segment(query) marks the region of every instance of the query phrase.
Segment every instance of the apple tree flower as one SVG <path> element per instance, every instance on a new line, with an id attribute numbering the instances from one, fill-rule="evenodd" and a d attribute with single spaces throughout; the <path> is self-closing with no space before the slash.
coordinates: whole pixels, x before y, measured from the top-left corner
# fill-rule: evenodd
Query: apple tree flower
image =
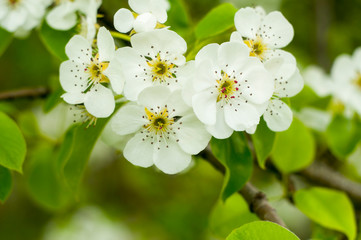
<path id="1" fill-rule="evenodd" d="M 115 50 L 115 46 L 114 41 L 109 32 L 103 26 L 99 30 L 97 38 L 97 48 L 93 49 L 89 42 L 84 37 L 77 35 L 72 38 L 66 46 L 66 53 L 69 59 L 61 64 L 60 69 L 60 81 L 61 85 L 66 92 L 62 97 L 68 104 L 83 104 L 87 111 L 93 116 L 97 118 L 104 118 L 109 116 L 114 110 L 115 104 L 113 92 L 108 85 L 110 85 L 115 92 L 119 94 L 122 92 L 123 86 L 122 74 L 119 68 L 110 65 L 114 56 Z"/>
<path id="2" fill-rule="evenodd" d="M 46 8 L 50 5 L 51 1 L 47 0 L 0 0 L 0 27 L 1 27 L 10 32 L 23 31 L 27 32 L 39 25 L 45 13 Z"/>
<path id="3" fill-rule="evenodd" d="M 129 100 L 133 101 L 137 100 L 138 94 L 147 87 L 154 85 L 162 85 L 170 87 L 172 90 L 176 88 L 181 88 L 181 85 L 178 80 L 177 75 L 177 69 L 185 63 L 185 57 L 182 55 L 186 52 L 187 46 L 185 40 L 176 33 L 166 29 L 158 29 L 153 31 L 140 33 L 132 36 L 130 40 L 132 47 L 124 47 L 117 50 L 115 56 L 122 69 L 125 80 L 124 95 Z"/>
<path id="4" fill-rule="evenodd" d="M 262 61 L 263 61 L 272 57 L 282 55 L 283 50 L 279 49 L 288 45 L 293 38 L 294 34 L 293 27 L 279 11 L 273 11 L 266 15 L 265 11 L 261 7 L 253 8 L 248 7 L 242 8 L 235 13 L 235 24 L 237 31 L 231 34 L 231 41 L 235 41 L 242 42 L 250 48 L 250 55 L 257 57 Z"/>
<path id="5" fill-rule="evenodd" d="M 294 96 L 301 91 L 304 85 L 303 79 L 296 65 L 296 61 L 291 54 L 288 53 L 283 56 L 287 55 L 286 59 L 285 57 L 272 58 L 264 63 L 265 67 L 271 75 L 274 80 L 275 89 L 272 97 L 269 101 L 267 109 L 263 116 L 266 122 L 268 127 L 273 131 L 283 131 L 289 128 L 292 122 L 293 118 L 293 114 L 291 110 L 288 105 L 280 99 Z"/>
<path id="6" fill-rule="evenodd" d="M 78 22 L 78 13 L 86 15 L 95 7 L 98 9 L 102 1 L 100 0 L 56 0 L 55 2 L 56 6 L 51 10 L 46 17 L 47 22 L 52 28 L 60 30 L 68 30 L 74 27 Z"/>
<path id="7" fill-rule="evenodd" d="M 270 76 L 259 59 L 249 56 L 249 51 L 248 47 L 237 42 L 228 42 L 220 45 L 216 44 L 210 44 L 201 49 L 195 58 L 195 63 L 196 73 L 193 79 L 193 85 L 195 93 L 192 98 L 192 104 L 196 115 L 206 126 L 207 130 L 216 138 L 226 138 L 230 137 L 234 130 L 253 132 L 267 106 L 268 101 L 272 96 L 274 89 L 274 84 Z"/>
<path id="8" fill-rule="evenodd" d="M 133 29 L 137 33 L 151 31 L 156 28 L 158 23 L 162 24 L 166 22 L 167 18 L 167 11 L 170 7 L 168 0 L 128 0 L 129 5 L 134 12 L 134 13 L 127 9 L 123 8 L 119 9 L 116 13 L 114 17 L 114 25 L 117 30 L 122 33 L 127 33 Z"/>
<path id="9" fill-rule="evenodd" d="M 188 167 L 191 161 L 191 155 L 197 154 L 205 148 L 210 140 L 211 136 L 206 130 L 204 126 L 197 118 L 190 107 L 183 102 L 180 89 L 173 92 L 168 88 L 164 86 L 153 86 L 145 89 L 139 94 L 138 104 L 131 103 L 121 108 L 115 116 L 112 122 L 112 127 L 115 132 L 120 135 L 124 135 L 133 134 L 133 136 L 127 143 L 123 152 L 124 157 L 133 164 L 142 167 L 149 167 L 154 165 L 162 171 L 168 174 L 173 174 L 178 173 Z"/>

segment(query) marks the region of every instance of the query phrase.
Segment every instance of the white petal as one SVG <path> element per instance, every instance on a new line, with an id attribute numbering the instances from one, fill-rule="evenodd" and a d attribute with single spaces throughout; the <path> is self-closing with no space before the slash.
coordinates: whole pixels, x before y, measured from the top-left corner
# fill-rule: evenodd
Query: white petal
<path id="1" fill-rule="evenodd" d="M 296 115 L 305 125 L 315 130 L 322 132 L 326 131 L 327 128 L 332 119 L 332 116 L 330 112 L 325 111 L 314 108 L 308 107 L 304 107 L 306 108 L 302 108 L 300 112 Z"/>
<path id="2" fill-rule="evenodd" d="M 133 24 L 133 25 L 135 32 L 139 33 L 144 32 L 148 32 L 154 30 L 156 26 L 157 22 L 157 21 L 156 17 L 152 14 L 148 12 L 144 13 L 141 13 L 143 14 L 137 16 Z"/>
<path id="3" fill-rule="evenodd" d="M 141 91 L 147 88 L 152 86 L 152 83 L 149 81 L 143 81 L 143 79 L 137 78 L 129 79 L 127 78 L 125 83 L 124 90 L 124 95 L 128 100 L 133 101 L 137 101 L 139 95 Z"/>
<path id="4" fill-rule="evenodd" d="M 123 75 L 123 72 L 121 67 L 120 66 L 119 62 L 115 59 L 113 59 L 109 64 L 106 70 L 103 71 L 103 74 L 108 77 L 108 78 L 110 81 L 112 89 L 118 94 L 121 94 L 123 90 L 124 86 L 125 78 Z"/>
<path id="5" fill-rule="evenodd" d="M 149 10 L 149 0 L 130 0 L 128 1 L 130 8 L 136 12 L 137 13 L 139 14 L 150 11 Z"/>
<path id="6" fill-rule="evenodd" d="M 213 125 L 206 125 L 206 128 L 209 133 L 214 137 L 218 139 L 224 139 L 229 138 L 232 134 L 234 130 L 228 126 L 229 125 L 225 122 L 224 109 L 221 109 L 218 105 L 217 112 L 217 116 L 216 123 Z"/>
<path id="7" fill-rule="evenodd" d="M 216 106 L 217 96 L 216 94 L 212 94 L 210 90 L 206 90 L 201 92 L 194 95 L 192 99 L 192 105 L 195 113 L 198 118 L 202 122 L 208 125 L 214 125 L 216 122 Z"/>
<path id="8" fill-rule="evenodd" d="M 75 26 L 77 21 L 76 8 L 75 4 L 73 4 L 69 2 L 70 3 L 67 3 L 61 4 L 53 8 L 46 17 L 47 23 L 53 28 L 60 30 L 68 30 L 74 26 Z"/>
<path id="9" fill-rule="evenodd" d="M 61 96 L 64 100 L 66 102 L 70 104 L 79 104 L 84 103 L 85 98 L 85 94 L 77 92 L 72 93 L 70 92 L 71 93 L 66 93 Z"/>
<path id="10" fill-rule="evenodd" d="M 191 111 L 192 112 L 191 108 L 184 102 L 182 95 L 182 91 L 180 90 L 176 90 L 172 92 L 172 93 L 168 98 L 166 101 L 168 110 L 171 112 L 173 116 L 183 116 L 187 113 Z M 174 108 L 174 112 L 173 110 Z"/>
<path id="11" fill-rule="evenodd" d="M 76 62 L 89 64 L 92 56 L 92 50 L 91 46 L 87 40 L 83 37 L 79 35 L 74 35 L 69 41 L 66 46 L 65 51 L 69 59 L 76 61 Z"/>
<path id="12" fill-rule="evenodd" d="M 130 31 L 133 27 L 134 21 L 135 20 L 133 14 L 128 9 L 122 8 L 118 10 L 114 16 L 114 26 L 116 30 L 122 33 L 126 33 Z"/>
<path id="13" fill-rule="evenodd" d="M 361 47 L 358 47 L 354 52 L 352 56 L 352 61 L 354 62 L 355 66 L 360 73 L 361 71 Z"/>
<path id="14" fill-rule="evenodd" d="M 185 152 L 180 148 L 178 144 L 173 141 L 169 141 L 168 143 L 162 142 L 159 143 L 158 148 L 160 149 L 155 149 L 154 156 L 154 163 L 159 169 L 165 173 L 170 174 L 174 174 L 178 173 L 182 171 L 187 167 L 188 167 L 191 161 L 191 155 Z"/>
<path id="15" fill-rule="evenodd" d="M 334 62 L 334 63 L 331 70 L 331 75 L 334 81 L 337 82 L 345 84 L 346 83 L 351 82 L 355 75 L 355 69 L 354 64 L 350 56 L 345 54 L 342 55 L 338 56 Z"/>
<path id="16" fill-rule="evenodd" d="M 153 146 L 151 142 L 150 138 L 146 138 L 143 134 L 139 133 L 138 132 L 126 145 L 123 154 L 126 159 L 134 165 L 147 168 L 153 165 Z"/>
<path id="17" fill-rule="evenodd" d="M 196 74 L 193 80 L 193 86 L 196 91 L 202 91 L 211 87 L 215 87 L 216 81 L 219 77 L 217 76 L 221 74 L 221 70 L 217 68 L 214 68 L 211 61 L 209 60 L 205 60 L 198 64 L 197 65 L 196 70 L 195 74 Z"/>
<path id="18" fill-rule="evenodd" d="M 270 49 L 265 51 L 265 60 L 262 62 L 265 62 L 273 58 L 281 58 L 286 59 L 284 60 L 290 64 L 292 64 L 297 65 L 295 57 L 290 53 L 286 51 L 279 49 Z"/>
<path id="19" fill-rule="evenodd" d="M 259 62 L 257 58 L 250 58 L 248 62 L 253 64 L 246 68 L 243 69 L 246 69 L 242 76 L 243 81 L 241 82 L 240 91 L 242 92 L 242 96 L 256 104 L 261 104 L 269 100 L 272 95 L 274 91 L 274 82 L 269 73 L 264 69 L 263 65 Z"/>
<path id="20" fill-rule="evenodd" d="M 261 24 L 261 17 L 255 10 L 255 9 L 248 7 L 244 8 L 242 8 L 236 12 L 234 22 L 235 20 L 235 25 L 237 30 L 242 36 L 247 38 L 254 39 L 258 29 Z"/>
<path id="21" fill-rule="evenodd" d="M 64 62 L 60 65 L 60 69 L 59 73 L 60 83 L 63 89 L 68 92 L 80 92 L 84 91 L 87 87 L 87 82 L 88 76 L 84 71 L 84 70 L 81 64 L 75 63 L 70 60 Z"/>
<path id="22" fill-rule="evenodd" d="M 13 32 L 23 25 L 24 25 L 28 14 L 25 9 L 24 7 L 18 7 L 14 9 L 9 8 L 11 9 L 1 22 L 1 26 L 10 32 Z"/>
<path id="23" fill-rule="evenodd" d="M 85 97 L 84 102 L 85 107 L 89 113 L 98 118 L 105 118 L 110 116 L 113 112 L 115 108 L 115 102 L 113 94 L 111 90 L 105 87 L 100 84 L 98 84 L 95 86 L 87 92 Z"/>
<path id="24" fill-rule="evenodd" d="M 211 136 L 205 128 L 205 126 L 198 120 L 194 114 L 191 114 L 181 118 L 178 122 L 179 122 L 178 126 L 180 127 L 180 130 L 177 130 L 177 136 L 179 140 L 179 145 L 185 152 L 193 155 L 197 154 L 205 148 L 210 140 Z"/>
<path id="25" fill-rule="evenodd" d="M 274 11 L 270 13 L 263 19 L 262 25 L 261 27 L 262 37 L 267 45 L 271 45 L 275 48 L 281 48 L 287 46 L 292 40 L 294 35 L 294 31 L 292 26 L 282 14 L 282 13 L 278 11 Z"/>
<path id="26" fill-rule="evenodd" d="M 296 69 L 296 70 L 292 76 L 288 79 L 284 81 L 276 81 L 275 92 L 279 97 L 290 97 L 294 96 L 299 93 L 302 89 L 304 85 L 304 81 L 298 69 Z"/>
<path id="27" fill-rule="evenodd" d="M 303 74 L 304 80 L 307 85 L 311 87 L 314 92 L 321 97 L 324 97 L 329 95 L 332 94 L 332 91 L 334 83 L 326 74 L 320 67 L 314 66 L 310 66 L 305 70 Z"/>
<path id="28" fill-rule="evenodd" d="M 293 115 L 291 109 L 285 103 L 280 100 L 274 99 L 276 100 L 271 100 L 266 111 L 263 115 L 268 127 L 273 131 L 278 132 L 287 130 L 291 124 L 293 119 Z"/>
<path id="29" fill-rule="evenodd" d="M 202 48 L 197 54 L 195 58 L 196 64 L 198 64 L 206 60 L 211 61 L 212 65 L 216 65 L 218 57 L 218 50 L 220 46 L 219 44 L 213 43 L 211 44 L 209 44 Z"/>
<path id="30" fill-rule="evenodd" d="M 232 104 L 232 106 L 231 107 L 228 103 L 224 108 L 224 112 L 225 118 L 226 123 L 233 129 L 237 131 L 244 131 L 244 130 L 253 126 L 259 123 L 260 115 L 256 108 L 252 105 L 251 104 L 240 101 L 238 103 Z"/>
<path id="31" fill-rule="evenodd" d="M 147 123 L 147 119 L 143 118 L 144 113 L 145 115 L 144 107 L 134 104 L 128 104 L 124 106 L 123 106 L 112 119 L 112 128 L 117 134 L 122 135 L 126 135 L 138 131 L 143 125 Z"/>
<path id="32" fill-rule="evenodd" d="M 98 48 L 99 52 L 99 60 L 100 62 L 109 61 L 113 59 L 115 51 L 115 47 L 114 40 L 110 33 L 105 27 L 101 27 L 98 32 L 97 41 Z"/>
<path id="33" fill-rule="evenodd" d="M 235 31 L 236 32 L 232 32 L 230 39 L 230 42 L 237 42 L 245 44 L 242 36 L 239 32 Z"/>
<path id="34" fill-rule="evenodd" d="M 150 12 L 156 17 L 157 21 L 161 23 L 165 23 L 167 19 L 167 10 L 165 4 L 164 6 L 164 3 L 162 7 L 162 3 L 166 2 L 163 0 L 150 0 Z"/>
<path id="35" fill-rule="evenodd" d="M 139 94 L 138 101 L 140 104 L 149 108 L 153 108 L 156 109 L 159 105 L 159 107 L 163 107 L 166 103 L 171 93 L 169 89 L 167 87 L 161 86 L 153 86 L 145 89 Z"/>
<path id="36" fill-rule="evenodd" d="M 238 42 L 228 42 L 221 44 L 218 50 L 218 62 L 220 66 L 224 67 L 229 64 L 229 68 L 234 69 L 232 70 L 238 69 L 239 65 L 240 66 L 245 64 L 243 63 L 249 59 L 249 54 L 250 50 L 249 49 L 245 44 L 241 44 Z"/>

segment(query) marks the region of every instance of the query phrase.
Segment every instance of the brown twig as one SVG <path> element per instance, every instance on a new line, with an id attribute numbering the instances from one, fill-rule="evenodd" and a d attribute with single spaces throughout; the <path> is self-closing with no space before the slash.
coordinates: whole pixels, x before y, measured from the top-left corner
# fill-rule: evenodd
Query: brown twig
<path id="1" fill-rule="evenodd" d="M 50 89 L 49 89 L 45 87 L 39 87 L 37 88 L 31 88 L 21 89 L 3 92 L 0 93 L 0 100 L 10 100 L 22 98 L 32 98 L 43 97 L 47 96 L 50 92 Z"/>
<path id="2" fill-rule="evenodd" d="M 315 161 L 311 166 L 300 172 L 298 174 L 315 183 L 324 186 L 340 190 L 345 192 L 354 202 L 354 203 L 361 204 L 361 184 L 353 181 L 347 178 L 324 163 Z"/>
<path id="3" fill-rule="evenodd" d="M 259 190 L 250 183 L 248 182 L 238 193 L 242 195 L 248 204 L 252 213 L 253 211 L 260 219 L 270 221 L 278 224 L 284 227 L 286 227 L 284 222 L 277 214 L 275 210 L 269 203 L 265 194 Z M 225 169 L 223 165 L 218 161 L 209 148 L 207 148 L 200 153 L 201 156 L 212 165 L 212 166 L 223 174 L 225 174 Z"/>

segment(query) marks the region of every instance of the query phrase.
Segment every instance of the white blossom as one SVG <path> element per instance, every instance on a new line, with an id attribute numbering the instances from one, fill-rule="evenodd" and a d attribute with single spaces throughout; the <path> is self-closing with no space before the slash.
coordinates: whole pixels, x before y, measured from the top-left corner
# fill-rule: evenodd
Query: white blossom
<path id="1" fill-rule="evenodd" d="M 331 78 L 331 77 L 326 74 L 324 70 L 317 66 L 309 66 L 304 70 L 303 75 L 305 82 L 305 84 L 309 86 L 317 95 L 321 97 L 325 97 L 331 95 L 332 95 L 335 86 L 334 82 Z"/>
<path id="2" fill-rule="evenodd" d="M 207 125 L 207 129 L 215 138 L 228 138 L 234 130 L 253 132 L 267 106 L 268 101 L 271 97 L 274 89 L 274 84 L 268 73 L 259 59 L 249 56 L 249 48 L 237 42 L 228 42 L 220 45 L 216 44 L 209 44 L 200 50 L 195 59 L 196 74 L 193 78 L 193 85 L 195 93 L 192 98 L 192 103 L 195 113 L 200 120 Z"/>
<path id="3" fill-rule="evenodd" d="M 185 63 L 185 58 L 183 55 L 186 51 L 187 47 L 186 42 L 175 32 L 165 29 L 158 29 L 151 32 L 145 32 L 137 34 L 131 37 L 131 43 L 132 47 L 125 47 L 121 48 L 116 51 L 116 58 L 122 68 L 125 79 L 124 96 L 131 101 L 137 100 L 138 94 L 147 87 L 154 85 L 162 85 L 167 86 L 173 90 L 177 88 L 182 88 L 177 77 L 177 69 Z"/>
<path id="4" fill-rule="evenodd" d="M 10 32 L 17 32 L 15 31 L 27 32 L 39 25 L 45 13 L 46 8 L 50 5 L 51 1 L 47 0 L 0 0 L 0 26 Z"/>
<path id="5" fill-rule="evenodd" d="M 235 15 L 235 24 L 237 31 L 231 34 L 231 41 L 241 42 L 250 48 L 250 55 L 257 57 L 262 61 L 269 59 L 275 56 L 282 56 L 284 51 L 279 49 L 287 46 L 292 40 L 294 33 L 292 26 L 279 11 L 273 11 L 266 15 L 265 11 L 261 7 L 253 8 L 247 7 L 245 8 L 240 8 Z"/>
<path id="6" fill-rule="evenodd" d="M 162 24 L 166 22 L 167 18 L 167 11 L 170 7 L 170 6 L 167 0 L 129 0 L 129 5 L 134 12 L 133 14 L 130 10 L 123 8 L 119 9 L 116 13 L 114 17 L 114 26 L 119 32 L 126 33 L 134 29 L 134 31 L 138 33 L 143 32 L 151 31 L 155 29 L 158 23 Z"/>
<path id="7" fill-rule="evenodd" d="M 120 135 L 134 134 L 132 138 L 126 144 L 123 154 L 126 159 L 135 165 L 143 167 L 149 167 L 154 165 L 162 171 L 168 174 L 175 174 L 185 169 L 191 162 L 191 155 L 197 154 L 207 146 L 211 136 L 205 129 L 204 125 L 196 118 L 190 107 L 183 102 L 180 89 L 172 93 L 169 88 L 162 86 L 154 86 L 145 89 L 139 94 L 138 104 L 132 103 L 121 108 L 112 121 L 112 127 L 115 132 Z"/>
<path id="8" fill-rule="evenodd" d="M 303 79 L 296 65 L 296 61 L 291 54 L 287 54 L 288 56 L 285 54 L 283 58 L 280 57 L 269 60 L 264 63 L 265 67 L 271 75 L 274 80 L 275 89 L 272 97 L 269 101 L 266 111 L 263 116 L 269 128 L 274 131 L 283 131 L 289 128 L 291 124 L 293 119 L 293 115 L 291 110 L 288 105 L 280 99 L 283 98 L 291 97 L 295 95 L 301 91 L 304 85 Z"/>
<path id="9" fill-rule="evenodd" d="M 67 92 L 61 96 L 68 104 L 84 104 L 87 111 L 93 116 L 99 118 L 107 117 L 114 111 L 115 103 L 113 93 L 107 86 L 109 84 L 116 93 L 121 94 L 123 87 L 123 82 L 121 70 L 111 65 L 115 51 L 115 46 L 114 41 L 108 30 L 103 27 L 99 29 L 97 40 L 97 45 L 98 49 L 92 49 L 91 45 L 84 37 L 77 35 L 72 38 L 66 46 L 66 53 L 69 59 L 61 64 L 60 69 L 60 82 L 63 88 Z"/>
<path id="10" fill-rule="evenodd" d="M 101 0 L 56 0 L 56 6 L 50 11 L 46 17 L 47 22 L 52 28 L 60 30 L 68 30 L 72 28 L 77 24 L 78 18 L 78 12 L 86 16 L 87 18 L 87 14 L 92 13 L 94 8 L 98 9 L 101 3 Z M 94 17 L 90 16 L 92 19 Z"/>

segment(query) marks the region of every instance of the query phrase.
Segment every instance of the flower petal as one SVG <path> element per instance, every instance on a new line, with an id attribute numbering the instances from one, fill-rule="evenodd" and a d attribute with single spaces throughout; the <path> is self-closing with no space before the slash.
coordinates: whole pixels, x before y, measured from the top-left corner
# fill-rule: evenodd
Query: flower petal
<path id="1" fill-rule="evenodd" d="M 149 8 L 150 0 L 130 0 L 128 1 L 130 8 L 136 12 L 136 13 L 140 14 L 145 12 L 149 12 Z"/>
<path id="2" fill-rule="evenodd" d="M 53 8 L 46 17 L 47 22 L 52 28 L 60 30 L 68 30 L 74 26 L 76 25 L 77 20 L 76 9 L 76 5 L 70 2 L 66 2 L 66 3 L 61 4 Z"/>
<path id="3" fill-rule="evenodd" d="M 195 113 L 198 118 L 202 122 L 207 125 L 214 125 L 216 122 L 216 106 L 217 96 L 216 94 L 212 94 L 210 90 L 205 90 L 194 95 L 192 99 L 192 105 Z"/>
<path id="4" fill-rule="evenodd" d="M 133 14 L 128 9 L 122 8 L 115 13 L 114 18 L 114 26 L 116 30 L 122 33 L 126 33 L 130 31 L 133 27 L 134 21 L 135 20 Z"/>
<path id="5" fill-rule="evenodd" d="M 178 143 L 182 150 L 188 153 L 193 155 L 197 154 L 201 151 L 206 148 L 207 145 L 210 140 L 211 136 L 205 128 L 205 126 L 198 120 L 194 114 L 190 114 L 181 118 L 178 123 L 175 127 L 179 141 Z M 178 130 L 177 125 L 181 128 Z"/>
<path id="6" fill-rule="evenodd" d="M 123 72 L 121 67 L 120 66 L 119 68 L 120 64 L 117 60 L 118 59 L 113 59 L 109 64 L 106 70 L 103 71 L 103 74 L 108 77 L 108 78 L 110 81 L 112 89 L 118 94 L 121 94 L 124 88 L 125 77 L 123 76 Z"/>
<path id="7" fill-rule="evenodd" d="M 142 116 L 145 114 L 144 107 L 134 104 L 128 104 L 124 106 L 123 106 L 112 119 L 112 127 L 113 131 L 120 135 L 126 135 L 138 131 L 143 125 L 147 123 L 147 120 Z"/>
<path id="8" fill-rule="evenodd" d="M 157 21 L 156 17 L 152 14 L 148 12 L 144 13 L 143 13 L 137 16 L 133 24 L 133 25 L 135 32 L 139 33 L 144 32 L 148 32 L 154 30 L 156 26 L 157 22 Z"/>
<path id="9" fill-rule="evenodd" d="M 209 44 L 202 48 L 197 54 L 195 58 L 196 64 L 202 63 L 203 61 L 208 60 L 206 61 L 211 61 L 212 65 L 216 65 L 218 57 L 218 50 L 220 46 L 220 45 L 216 43 L 211 43 L 213 44 Z"/>
<path id="10" fill-rule="evenodd" d="M 334 83 L 319 66 L 310 66 L 304 71 L 303 75 L 305 83 L 312 88 L 312 89 L 318 96 L 323 97 L 327 96 L 332 94 Z"/>
<path id="11" fill-rule="evenodd" d="M 280 98 L 285 97 L 290 97 L 294 96 L 301 91 L 304 85 L 304 81 L 298 69 L 296 69 L 294 73 L 290 78 L 285 80 L 286 81 L 276 81 L 275 92 Z"/>
<path id="12" fill-rule="evenodd" d="M 350 56 L 345 54 L 338 56 L 334 62 L 331 71 L 331 75 L 333 80 L 342 84 L 346 84 L 352 81 L 355 75 L 355 71 L 354 64 Z"/>
<path id="13" fill-rule="evenodd" d="M 88 79 L 87 75 L 84 71 L 83 67 L 84 66 L 77 63 L 75 63 L 70 60 L 63 62 L 60 66 L 59 75 L 61 87 L 67 92 L 80 92 L 84 91 L 87 87 L 87 79 Z"/>
<path id="14" fill-rule="evenodd" d="M 150 0 L 150 11 L 156 18 L 159 23 L 165 23 L 167 20 L 167 13 L 166 4 L 163 4 L 167 1 L 161 0 Z"/>
<path id="15" fill-rule="evenodd" d="M 115 51 L 115 45 L 114 40 L 110 33 L 105 27 L 101 27 L 98 32 L 97 40 L 97 44 L 99 52 L 99 60 L 100 62 L 109 61 L 113 59 Z"/>
<path id="16" fill-rule="evenodd" d="M 281 100 L 275 99 L 276 100 L 271 100 L 266 111 L 263 115 L 268 127 L 273 131 L 278 132 L 287 130 L 291 124 L 293 119 L 293 115 L 291 109 L 283 102 Z"/>
<path id="17" fill-rule="evenodd" d="M 90 43 L 83 37 L 79 35 L 74 35 L 67 44 L 65 48 L 66 55 L 68 56 L 70 60 L 74 60 L 76 62 L 82 63 L 89 64 L 92 56 L 92 49 Z"/>
<path id="18" fill-rule="evenodd" d="M 205 60 L 198 64 L 197 65 L 195 74 L 195 78 L 191 80 L 193 80 L 193 86 L 196 91 L 202 91 L 211 87 L 214 87 L 216 83 L 216 80 L 220 77 L 221 71 L 219 68 L 216 68 L 212 66 L 212 64 L 211 60 Z"/>
<path id="19" fill-rule="evenodd" d="M 111 90 L 105 87 L 100 84 L 97 84 L 97 85 L 90 89 L 86 94 L 84 101 L 84 105 L 88 112 L 94 116 L 98 118 L 105 118 L 110 116 L 113 112 L 115 108 L 115 102 L 113 94 Z"/>
<path id="20" fill-rule="evenodd" d="M 134 165 L 147 168 L 153 165 L 153 152 L 154 146 L 155 145 L 151 144 L 151 139 L 144 136 L 144 134 L 138 133 L 135 136 L 129 140 L 124 149 L 123 154 L 126 159 Z"/>
<path id="21" fill-rule="evenodd" d="M 213 125 L 206 125 L 206 128 L 209 133 L 214 137 L 218 139 L 224 139 L 229 138 L 232 134 L 234 130 L 228 126 L 228 125 L 225 121 L 224 113 L 224 109 L 222 109 L 218 106 L 217 110 L 216 123 Z"/>
<path id="22" fill-rule="evenodd" d="M 144 89 L 139 95 L 138 100 L 139 104 L 146 107 L 151 108 L 157 109 L 157 106 L 162 107 L 167 103 L 167 99 L 169 98 L 171 94 L 170 90 L 166 87 L 162 86 L 154 86 Z"/>
<path id="23" fill-rule="evenodd" d="M 256 35 L 258 29 L 261 24 L 261 17 L 256 11 L 254 8 L 246 7 L 247 8 L 242 8 L 236 12 L 234 20 L 235 22 L 235 26 L 237 30 L 242 36 L 247 38 L 254 39 Z"/>
<path id="24" fill-rule="evenodd" d="M 85 94 L 78 92 L 73 92 L 75 93 L 70 92 L 68 93 L 66 93 L 61 96 L 64 100 L 66 102 L 70 104 L 79 104 L 84 103 L 85 98 Z"/>
<path id="25" fill-rule="evenodd" d="M 226 66 L 229 66 L 229 70 L 230 69 L 234 70 L 239 68 L 239 66 L 244 65 L 244 61 L 248 61 L 249 57 L 249 53 L 250 51 L 248 47 L 244 44 L 240 44 L 239 42 L 227 42 L 222 44 L 221 44 L 218 50 L 218 61 L 219 67 L 220 65 L 223 70 L 226 70 Z"/>
<path id="26" fill-rule="evenodd" d="M 232 104 L 232 106 L 228 104 L 224 106 L 224 111 L 225 121 L 231 128 L 237 131 L 243 131 L 246 129 L 258 124 L 261 116 L 257 110 L 252 104 L 239 101 L 239 102 Z"/>
<path id="27" fill-rule="evenodd" d="M 191 155 L 183 151 L 176 142 L 172 141 L 168 141 L 168 143 L 161 141 L 158 146 L 158 149 L 155 149 L 154 156 L 154 163 L 159 169 L 165 173 L 170 174 L 174 174 L 178 173 L 182 171 L 187 167 L 188 167 L 191 161 Z"/>
<path id="28" fill-rule="evenodd" d="M 183 116 L 189 112 L 192 112 L 192 110 L 184 101 L 182 96 L 182 92 L 180 89 L 172 92 L 172 94 L 168 97 L 167 102 L 166 100 L 168 110 L 171 112 L 172 116 Z"/>

